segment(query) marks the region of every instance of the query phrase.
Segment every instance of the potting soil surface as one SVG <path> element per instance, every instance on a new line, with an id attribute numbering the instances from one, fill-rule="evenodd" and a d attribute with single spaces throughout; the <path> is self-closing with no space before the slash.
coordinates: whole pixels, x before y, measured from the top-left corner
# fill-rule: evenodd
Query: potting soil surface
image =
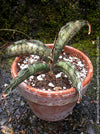
<path id="1" fill-rule="evenodd" d="M 62 72 L 59 71 L 61 70 L 57 70 L 55 74 L 51 74 L 50 72 L 45 74 L 46 73 L 41 72 L 31 76 L 26 80 L 24 82 L 33 87 L 43 90 L 54 91 L 63 90 L 73 87 L 72 82 L 69 80 L 67 75 Z M 88 71 L 88 66 L 86 65 L 84 59 L 82 62 L 79 58 L 66 55 L 64 52 L 63 54 L 59 56 L 59 61 L 63 60 L 63 61 L 67 62 L 65 61 L 69 62 L 74 65 L 77 70 L 79 73 L 81 81 L 82 82 L 86 76 Z M 42 61 L 39 56 L 35 55 L 31 55 L 29 56 L 25 56 L 19 60 L 18 65 L 18 67 L 19 71 L 30 66 L 32 64 L 37 61 Z"/>

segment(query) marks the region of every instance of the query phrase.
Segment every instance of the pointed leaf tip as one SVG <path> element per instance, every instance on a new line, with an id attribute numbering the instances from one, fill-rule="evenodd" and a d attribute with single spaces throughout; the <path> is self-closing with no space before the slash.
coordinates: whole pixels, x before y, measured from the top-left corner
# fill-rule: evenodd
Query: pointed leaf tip
<path id="1" fill-rule="evenodd" d="M 91 31 L 91 25 L 88 21 L 86 22 L 89 28 L 88 34 L 90 35 Z"/>

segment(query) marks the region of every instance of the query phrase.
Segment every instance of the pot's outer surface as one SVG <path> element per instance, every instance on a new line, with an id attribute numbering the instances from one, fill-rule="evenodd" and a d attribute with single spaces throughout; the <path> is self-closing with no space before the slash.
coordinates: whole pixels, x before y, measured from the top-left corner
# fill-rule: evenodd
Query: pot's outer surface
<path id="1" fill-rule="evenodd" d="M 40 118 L 47 121 L 56 121 L 61 120 L 68 116 L 72 111 L 76 103 L 78 98 L 78 94 L 76 93 L 75 88 L 72 88 L 60 91 L 45 91 L 38 89 L 32 87 L 28 85 L 23 82 L 18 86 L 18 88 L 19 92 L 25 97 L 31 108 L 34 113 Z M 88 67 L 88 73 L 86 77 L 82 83 L 82 96 L 85 93 L 90 82 L 93 74 L 93 67 L 91 62 L 87 56 L 85 54 L 78 50 L 72 47 L 66 46 L 64 49 L 65 53 L 80 58 L 81 61 L 83 61 L 83 59 Z M 17 76 L 17 62 L 19 61 L 19 57 L 17 57 L 14 61 L 11 69 L 13 78 Z M 53 44 L 47 44 L 48 47 L 52 48 Z"/>

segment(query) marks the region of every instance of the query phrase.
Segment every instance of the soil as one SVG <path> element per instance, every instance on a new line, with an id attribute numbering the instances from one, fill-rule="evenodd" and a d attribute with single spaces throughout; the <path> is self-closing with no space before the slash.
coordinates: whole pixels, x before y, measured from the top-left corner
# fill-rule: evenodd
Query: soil
<path id="1" fill-rule="evenodd" d="M 26 80 L 24 82 L 33 87 L 43 90 L 54 91 L 59 90 L 63 90 L 73 87 L 72 83 L 68 78 L 68 76 L 58 70 L 57 69 L 56 73 L 51 75 L 50 72 L 49 72 L 45 74 L 42 72 L 36 74 L 31 76 Z M 59 61 L 64 60 L 62 61 L 67 61 L 71 63 L 75 66 L 78 71 L 80 75 L 81 82 L 83 81 L 87 74 L 87 70 L 88 68 L 85 63 L 85 62 L 80 60 L 79 58 L 66 55 L 64 52 L 63 54 L 59 56 Z M 35 55 L 32 55 L 28 56 L 23 56 L 20 60 L 17 65 L 18 67 L 18 71 L 22 70 L 22 69 L 26 68 L 34 63 L 34 62 L 38 61 L 42 61 L 44 60 L 39 57 L 40 56 Z"/>

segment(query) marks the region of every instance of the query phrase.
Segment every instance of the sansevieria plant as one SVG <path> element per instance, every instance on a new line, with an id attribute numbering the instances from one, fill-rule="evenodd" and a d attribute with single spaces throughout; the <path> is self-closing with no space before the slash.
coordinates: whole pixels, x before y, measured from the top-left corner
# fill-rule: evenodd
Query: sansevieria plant
<path id="1" fill-rule="evenodd" d="M 76 90 L 78 94 L 78 103 L 80 102 L 82 98 L 81 91 L 81 82 L 80 78 L 79 73 L 75 67 L 71 63 L 63 61 L 58 61 L 59 56 L 65 46 L 78 31 L 86 24 L 89 26 L 89 30 L 88 34 L 90 34 L 90 30 L 91 30 L 90 24 L 86 21 L 82 20 L 78 20 L 76 21 L 67 23 L 66 25 L 62 27 L 58 35 L 58 38 L 54 40 L 54 45 L 52 50 L 50 49 L 46 46 L 40 41 L 34 40 L 21 40 L 10 44 L 7 48 L 2 51 L 1 59 L 2 57 L 2 59 L 14 56 L 27 55 L 33 54 L 35 55 L 39 55 L 43 60 L 43 62 L 36 62 L 31 65 L 27 68 L 24 69 L 19 72 L 17 76 L 13 79 L 11 83 L 5 90 L 2 94 L 1 98 L 3 99 L 18 85 L 30 76 L 35 74 L 36 73 L 41 71 L 50 72 L 52 76 L 53 72 L 59 68 L 61 72 L 64 72 L 72 82 L 73 86 Z"/>

